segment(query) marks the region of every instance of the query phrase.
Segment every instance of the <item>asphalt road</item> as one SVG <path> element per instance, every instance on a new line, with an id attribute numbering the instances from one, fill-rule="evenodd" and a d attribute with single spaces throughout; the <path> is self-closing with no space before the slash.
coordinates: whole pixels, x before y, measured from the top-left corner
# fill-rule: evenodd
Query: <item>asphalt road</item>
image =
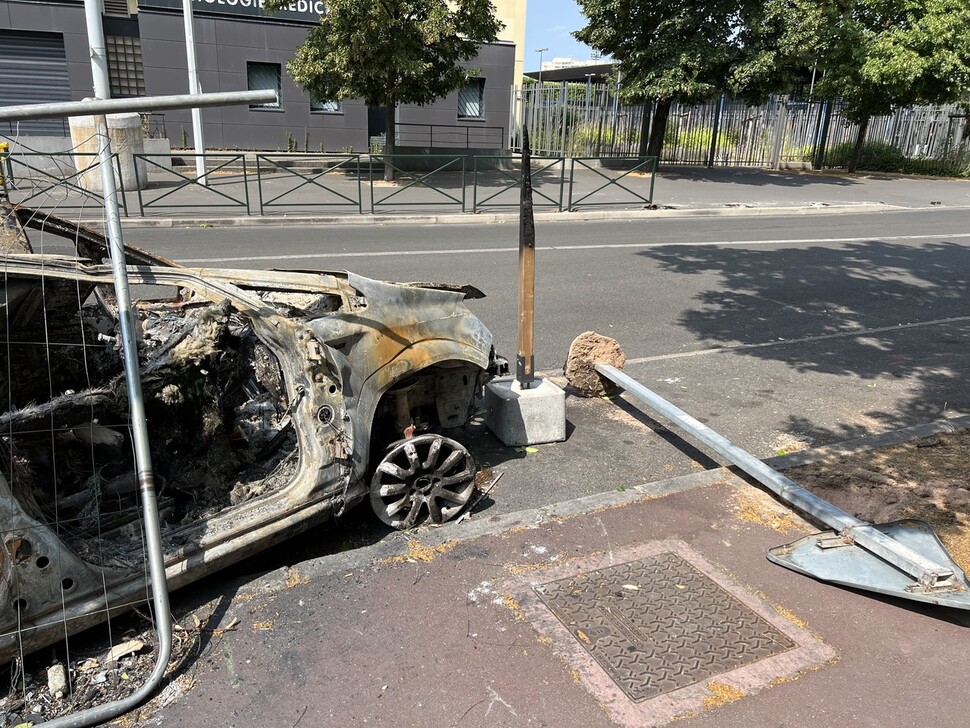
<path id="1" fill-rule="evenodd" d="M 536 363 L 541 371 L 561 368 L 572 338 L 590 329 L 615 337 L 628 353 L 630 374 L 760 458 L 970 412 L 970 306 L 970 214 L 964 210 L 937 210 L 781 217 L 715 217 L 638 221 L 540 223 L 538 230 L 537 320 Z M 127 240 L 192 266 L 345 269 L 380 279 L 472 283 L 489 295 L 468 304 L 493 331 L 499 352 L 515 358 L 517 228 L 514 224 L 439 226 L 232 227 L 128 230 Z M 684 473 L 714 463 L 673 438 L 656 438 L 656 426 L 633 405 L 569 400 L 569 441 L 544 457 L 515 463 L 522 488 L 510 483 L 497 508 L 512 511 Z M 511 457 L 486 437 L 478 445 L 493 466 Z"/>
<path id="2" fill-rule="evenodd" d="M 970 338 L 970 233 L 967 210 L 937 210 L 781 217 L 716 217 L 636 221 L 539 223 L 536 365 L 546 371 L 561 367 L 573 336 L 590 329 L 615 337 L 631 359 L 630 372 L 697 415 L 711 420 L 760 455 L 772 454 L 790 436 L 812 445 L 970 411 L 970 396 L 963 384 L 965 346 Z M 515 352 L 517 228 L 514 224 L 439 226 L 358 226 L 173 229 L 130 229 L 127 240 L 192 266 L 347 270 L 380 279 L 461 282 L 479 286 L 489 297 L 469 304 L 494 332 L 498 350 L 512 357 Z"/>

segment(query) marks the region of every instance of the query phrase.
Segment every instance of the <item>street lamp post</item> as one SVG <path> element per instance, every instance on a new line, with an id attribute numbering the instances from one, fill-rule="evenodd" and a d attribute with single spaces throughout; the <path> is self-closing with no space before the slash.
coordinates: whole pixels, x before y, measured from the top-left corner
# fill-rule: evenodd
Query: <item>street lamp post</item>
<path id="1" fill-rule="evenodd" d="M 541 90 L 542 86 L 542 54 L 550 49 L 546 47 L 541 48 L 535 50 L 539 55 L 539 63 L 538 82 L 538 86 Z"/>

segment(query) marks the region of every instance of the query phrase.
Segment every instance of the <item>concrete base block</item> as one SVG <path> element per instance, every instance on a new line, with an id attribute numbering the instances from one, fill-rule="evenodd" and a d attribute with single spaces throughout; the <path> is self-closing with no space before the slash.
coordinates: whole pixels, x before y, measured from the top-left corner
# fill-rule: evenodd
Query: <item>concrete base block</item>
<path id="1" fill-rule="evenodd" d="M 530 389 L 522 389 L 514 378 L 501 378 L 492 380 L 486 387 L 485 394 L 486 415 L 485 421 L 490 430 L 507 446 L 521 446 L 564 441 L 566 437 L 565 418 L 565 392 L 548 380 L 538 378 Z"/>

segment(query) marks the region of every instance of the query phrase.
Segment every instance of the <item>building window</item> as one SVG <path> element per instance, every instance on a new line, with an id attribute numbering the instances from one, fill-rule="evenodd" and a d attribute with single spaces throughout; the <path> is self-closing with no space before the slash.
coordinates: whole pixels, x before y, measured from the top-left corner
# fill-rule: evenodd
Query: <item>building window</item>
<path id="1" fill-rule="evenodd" d="M 484 118 L 484 102 L 485 78 L 470 79 L 467 85 L 460 89 L 458 97 L 458 119 L 479 119 Z"/>
<path id="2" fill-rule="evenodd" d="M 311 112 L 340 113 L 343 112 L 341 100 L 333 100 L 319 101 L 311 98 L 310 105 Z"/>
<path id="3" fill-rule="evenodd" d="M 247 74 L 248 90 L 274 90 L 277 94 L 277 101 L 260 104 L 251 104 L 249 108 L 254 109 L 266 108 L 275 109 L 281 108 L 281 68 L 280 64 L 258 62 L 247 62 Z"/>
<path id="4" fill-rule="evenodd" d="M 116 97 L 144 96 L 146 92 L 140 38 L 125 36 L 106 36 L 105 40 L 106 48 L 106 58 L 108 67 L 111 96 Z"/>

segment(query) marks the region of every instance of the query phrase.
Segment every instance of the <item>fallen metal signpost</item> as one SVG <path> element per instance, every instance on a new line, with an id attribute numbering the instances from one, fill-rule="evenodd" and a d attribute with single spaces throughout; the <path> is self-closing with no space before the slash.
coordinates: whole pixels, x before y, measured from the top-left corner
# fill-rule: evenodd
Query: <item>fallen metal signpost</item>
<path id="1" fill-rule="evenodd" d="M 970 610 L 970 583 L 928 524 L 921 521 L 909 520 L 870 525 L 815 495 L 732 443 L 685 412 L 612 366 L 599 363 L 595 367 L 598 372 L 757 480 L 787 504 L 809 515 L 830 529 L 772 549 L 768 553 L 769 560 L 803 574 L 837 584 L 923 602 Z"/>

